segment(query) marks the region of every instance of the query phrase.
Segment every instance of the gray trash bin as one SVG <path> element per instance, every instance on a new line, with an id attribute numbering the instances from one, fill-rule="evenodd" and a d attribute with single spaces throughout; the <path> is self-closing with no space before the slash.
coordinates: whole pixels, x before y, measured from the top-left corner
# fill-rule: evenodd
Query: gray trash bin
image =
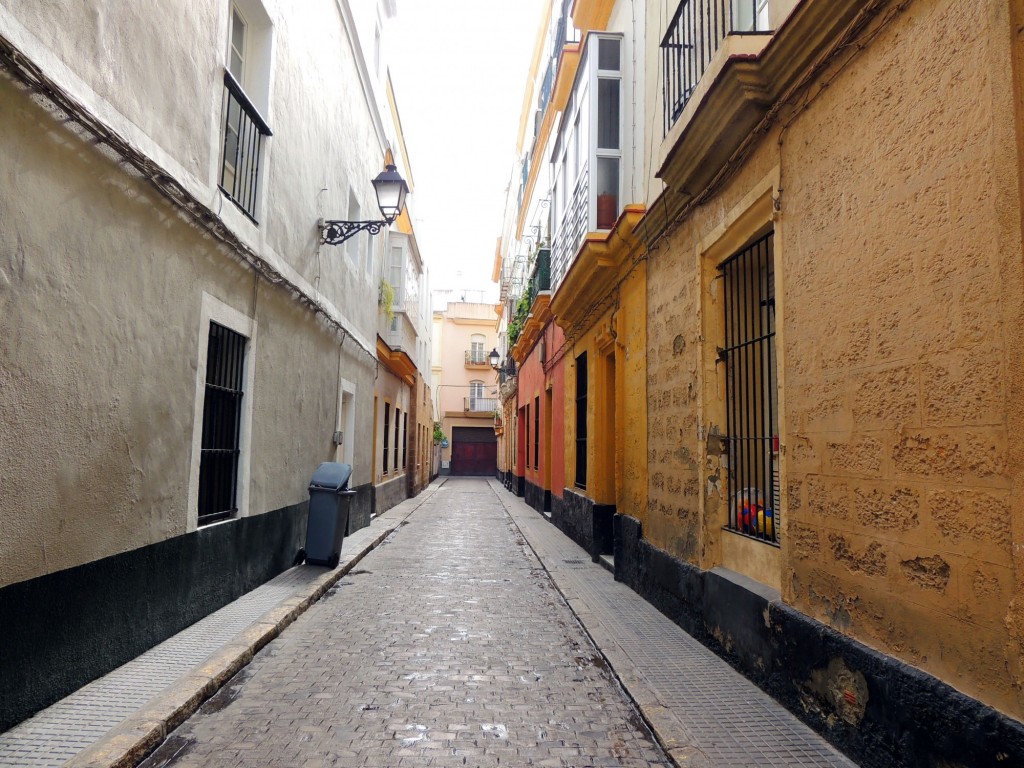
<path id="1" fill-rule="evenodd" d="M 308 489 L 310 495 L 305 552 L 306 563 L 336 567 L 340 559 L 341 546 L 347 528 L 351 499 L 356 493 L 347 489 L 352 470 L 351 465 L 324 461 L 314 472 Z"/>

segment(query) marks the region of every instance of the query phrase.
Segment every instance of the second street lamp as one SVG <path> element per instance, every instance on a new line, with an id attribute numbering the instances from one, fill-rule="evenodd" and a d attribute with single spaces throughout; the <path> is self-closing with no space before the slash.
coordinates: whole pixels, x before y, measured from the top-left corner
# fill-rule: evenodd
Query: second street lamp
<path id="1" fill-rule="evenodd" d="M 362 230 L 374 236 L 388 226 L 400 215 L 405 205 L 405 200 L 409 190 L 407 184 L 398 172 L 395 165 L 390 164 L 371 182 L 375 189 L 378 205 L 383 219 L 374 221 L 320 220 L 321 243 L 332 245 L 341 244 Z"/>

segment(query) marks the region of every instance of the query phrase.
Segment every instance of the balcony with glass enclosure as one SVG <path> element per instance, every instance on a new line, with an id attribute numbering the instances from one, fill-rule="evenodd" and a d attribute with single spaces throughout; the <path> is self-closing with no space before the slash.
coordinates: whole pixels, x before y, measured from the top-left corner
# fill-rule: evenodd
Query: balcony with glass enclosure
<path id="1" fill-rule="evenodd" d="M 622 210 L 624 168 L 622 110 L 622 38 L 617 35 L 589 34 L 587 39 L 572 92 L 562 118 L 552 160 L 554 180 L 553 199 L 553 240 L 551 250 L 551 283 L 554 291 L 568 271 L 587 233 L 612 230 Z"/>

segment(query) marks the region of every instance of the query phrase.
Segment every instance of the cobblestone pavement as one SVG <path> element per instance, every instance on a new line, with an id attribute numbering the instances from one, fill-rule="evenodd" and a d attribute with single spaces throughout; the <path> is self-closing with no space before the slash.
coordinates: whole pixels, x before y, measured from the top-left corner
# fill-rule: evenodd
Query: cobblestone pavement
<path id="1" fill-rule="evenodd" d="M 533 509 L 492 481 L 492 487 L 555 583 L 653 727 L 676 764 L 692 768 L 856 768 L 855 764 L 756 686 L 635 593 L 590 559 L 585 552 Z"/>
<path id="2" fill-rule="evenodd" d="M 319 602 L 253 658 L 253 662 L 174 733 L 144 766 L 454 766 L 458 765 L 619 766 L 669 765 L 667 760 L 485 480 L 450 479 L 406 523 L 366 557 Z"/>

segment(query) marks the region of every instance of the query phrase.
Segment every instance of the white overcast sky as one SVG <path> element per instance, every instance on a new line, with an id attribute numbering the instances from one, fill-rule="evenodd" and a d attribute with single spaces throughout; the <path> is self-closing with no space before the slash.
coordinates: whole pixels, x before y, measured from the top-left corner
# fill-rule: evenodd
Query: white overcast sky
<path id="1" fill-rule="evenodd" d="M 517 132 L 532 50 L 546 0 L 400 0 L 389 52 L 389 63 L 415 183 L 414 213 L 417 241 L 430 269 L 432 289 L 487 289 L 489 300 L 497 300 L 497 286 L 490 281 L 496 242 L 500 235 L 505 194 L 515 157 Z"/>

